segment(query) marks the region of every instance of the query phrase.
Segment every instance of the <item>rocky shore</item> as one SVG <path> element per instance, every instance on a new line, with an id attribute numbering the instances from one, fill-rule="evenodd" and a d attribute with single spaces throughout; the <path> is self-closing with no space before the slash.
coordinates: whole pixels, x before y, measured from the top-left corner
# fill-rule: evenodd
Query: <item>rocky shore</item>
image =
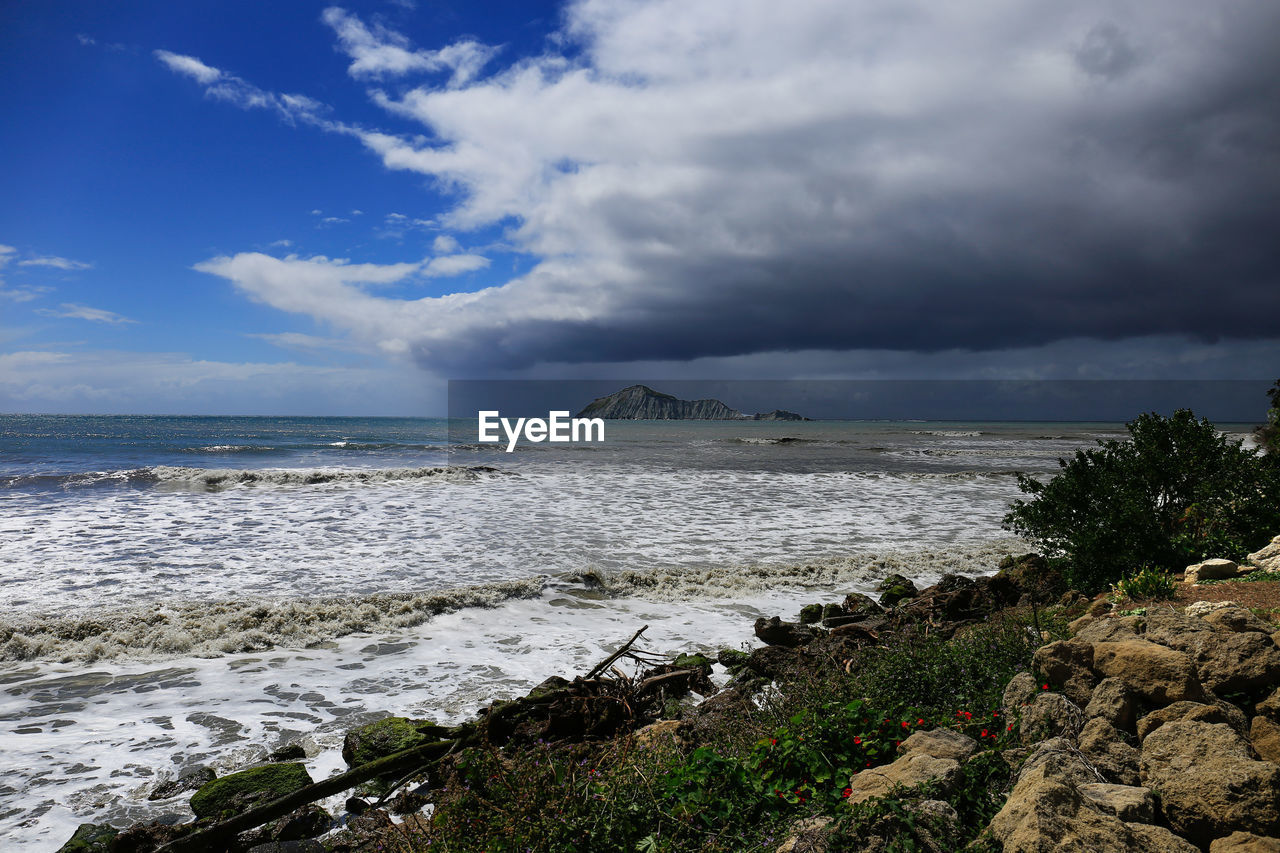
<path id="1" fill-rule="evenodd" d="M 755 625 L 757 648 L 664 658 L 642 651 L 642 631 L 587 673 L 571 680 L 554 676 L 517 700 L 489 705 L 472 721 L 452 728 L 394 715 L 348 731 L 341 751 L 347 772 L 319 782 L 309 776 L 300 744 L 277 750 L 268 762 L 217 778 L 207 770 L 157 784 L 152 799 L 188 802 L 194 821 L 117 828 L 84 824 L 61 851 L 252 851 L 258 853 L 440 849 L 425 841 L 442 791 L 465 770 L 461 757 L 476 747 L 499 755 L 537 746 L 585 762 L 610 744 L 638 750 L 659 741 L 688 753 L 757 707 L 763 695 L 818 668 L 849 668 L 863 653 L 902 642 L 958 640 L 1003 614 L 1018 613 L 1035 639 L 1029 668 L 1003 683 L 1003 697 L 980 734 L 969 718 L 949 727 L 905 720 L 890 753 L 851 774 L 837 803 L 843 811 L 798 815 L 775 845 L 777 853 L 838 850 L 890 851 L 907 826 L 915 849 L 934 851 L 1207 851 L 1217 853 L 1280 851 L 1280 626 L 1229 600 L 1136 606 L 1066 590 L 1043 559 L 1024 554 L 982 578 L 949 575 L 925 590 L 899 574 L 883 579 L 876 598 L 852 593 L 839 602 L 812 604 L 792 619 L 762 618 Z M 955 805 L 981 763 L 983 779 L 999 779 L 994 815 L 981 827 L 964 827 Z M 1279 536 L 1242 567 L 1211 561 L 1185 573 L 1183 586 L 1255 572 L 1280 572 Z M 717 663 L 732 676 L 722 687 L 715 667 Z M 1048 625 L 1070 624 L 1054 638 Z M 860 816 L 851 830 L 844 813 Z"/>

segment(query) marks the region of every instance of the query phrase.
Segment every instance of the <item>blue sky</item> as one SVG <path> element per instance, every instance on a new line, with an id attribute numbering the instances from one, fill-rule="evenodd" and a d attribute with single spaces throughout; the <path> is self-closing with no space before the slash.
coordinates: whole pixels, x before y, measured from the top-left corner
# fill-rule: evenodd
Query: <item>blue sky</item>
<path id="1" fill-rule="evenodd" d="M 964 378 L 1272 378 L 1280 362 L 1276 315 L 1277 63 L 1271 46 L 1280 18 L 1272 3 L 1183 4 L 975 2 L 960 14 L 923 3 L 690 3 L 590 0 L 573 3 L 44 2 L 0 6 L 0 411 L 371 414 L 439 413 L 446 379 L 483 377 Z"/>

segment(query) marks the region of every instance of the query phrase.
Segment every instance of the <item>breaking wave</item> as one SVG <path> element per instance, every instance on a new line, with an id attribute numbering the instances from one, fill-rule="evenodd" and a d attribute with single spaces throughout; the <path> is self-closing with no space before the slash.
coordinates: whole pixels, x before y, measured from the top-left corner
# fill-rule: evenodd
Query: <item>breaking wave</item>
<path id="1" fill-rule="evenodd" d="M 947 437 L 978 437 L 984 434 L 980 431 L 946 430 L 912 430 L 911 434 L 924 436 Z"/>
<path id="2" fill-rule="evenodd" d="M 286 486 L 343 483 L 373 484 L 411 480 L 421 480 L 446 483 L 462 483 L 475 481 L 486 475 L 503 473 L 499 469 L 487 466 L 452 466 L 384 469 L 212 469 L 166 466 L 156 466 L 147 470 L 156 483 L 163 485 L 196 488 L 214 491 L 237 486 Z"/>

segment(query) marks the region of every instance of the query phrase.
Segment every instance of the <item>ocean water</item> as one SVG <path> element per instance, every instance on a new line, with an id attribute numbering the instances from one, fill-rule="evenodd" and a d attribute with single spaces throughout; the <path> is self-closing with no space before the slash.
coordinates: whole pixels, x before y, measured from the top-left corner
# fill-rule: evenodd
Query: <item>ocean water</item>
<path id="1" fill-rule="evenodd" d="M 1119 424 L 860 422 L 608 422 L 604 444 L 521 444 L 513 454 L 487 444 L 448 445 L 448 422 L 438 419 L 76 417 L 0 415 L 0 730 L 0 848 L 55 851 L 79 823 L 187 816 L 185 797 L 149 802 L 155 784 L 201 764 L 227 773 L 285 742 L 301 741 L 316 779 L 340 769 L 337 748 L 346 729 L 386 712 L 457 721 L 492 699 L 517 695 L 550 675 L 582 673 L 643 624 L 650 649 L 663 652 L 740 646 L 751 641 L 751 623 L 760 614 L 793 618 L 800 605 L 868 590 L 890 570 L 930 582 L 948 570 L 980 574 L 1023 546 L 999 528 L 1020 472 L 1052 475 L 1060 456 L 1124 432 Z"/>

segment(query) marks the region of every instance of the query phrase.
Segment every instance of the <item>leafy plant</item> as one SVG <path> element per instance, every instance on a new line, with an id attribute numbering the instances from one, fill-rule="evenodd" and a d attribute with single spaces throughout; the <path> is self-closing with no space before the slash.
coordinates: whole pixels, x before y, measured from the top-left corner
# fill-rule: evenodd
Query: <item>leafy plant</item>
<path id="1" fill-rule="evenodd" d="M 1175 594 L 1176 584 L 1171 574 L 1163 570 L 1148 565 L 1133 574 L 1124 576 L 1113 585 L 1113 593 L 1120 599 L 1126 598 L 1134 601 L 1145 600 L 1160 600 L 1173 598 Z"/>
<path id="2" fill-rule="evenodd" d="M 1209 556 L 1238 558 L 1267 541 L 1280 526 L 1280 464 L 1275 456 L 1244 449 L 1240 441 L 1228 440 L 1209 422 L 1184 409 L 1167 418 L 1154 413 L 1144 414 L 1126 425 L 1130 438 L 1125 441 L 1099 441 L 1097 448 L 1078 451 L 1071 459 L 1059 459 L 1060 472 L 1046 483 L 1020 474 L 1018 488 L 1032 499 L 1014 501 L 1004 520 L 1005 527 L 1036 543 L 1043 552 L 1059 561 L 1071 585 L 1086 592 L 1096 592 L 1119 580 L 1130 566 L 1149 564 L 1169 571 Z"/>
<path id="3" fill-rule="evenodd" d="M 1267 392 L 1271 404 L 1267 414 L 1267 423 L 1256 430 L 1259 441 L 1268 452 L 1273 454 L 1280 453 L 1280 380 L 1277 380 L 1271 389 Z"/>

